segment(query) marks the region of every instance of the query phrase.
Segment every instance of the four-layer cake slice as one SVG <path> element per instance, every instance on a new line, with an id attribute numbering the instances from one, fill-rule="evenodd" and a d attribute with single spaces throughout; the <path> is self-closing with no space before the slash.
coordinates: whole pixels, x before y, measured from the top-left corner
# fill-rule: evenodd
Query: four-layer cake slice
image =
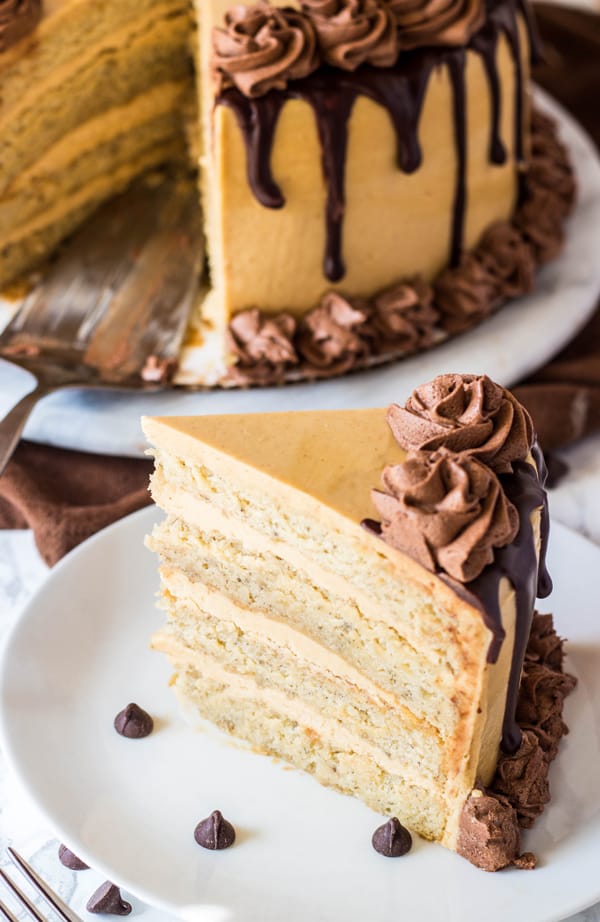
<path id="1" fill-rule="evenodd" d="M 518 801 L 484 795 L 499 765 L 521 766 L 526 747 L 547 771 L 544 746 L 532 730 L 525 738 L 517 722 L 517 699 L 537 588 L 548 592 L 543 559 L 548 527 L 542 465 L 528 414 L 510 394 L 483 377 L 448 375 L 418 390 L 404 407 L 381 409 L 144 420 L 144 428 L 157 460 L 151 493 L 167 515 L 149 541 L 161 558 L 161 599 L 169 620 L 152 644 L 167 654 L 175 668 L 174 690 L 191 710 L 260 748 L 314 774 L 322 783 L 358 797 L 382 814 L 398 816 L 409 828 L 462 853 L 481 866 L 496 869 L 518 858 Z M 500 845 L 485 818 L 499 813 L 504 832 Z"/>

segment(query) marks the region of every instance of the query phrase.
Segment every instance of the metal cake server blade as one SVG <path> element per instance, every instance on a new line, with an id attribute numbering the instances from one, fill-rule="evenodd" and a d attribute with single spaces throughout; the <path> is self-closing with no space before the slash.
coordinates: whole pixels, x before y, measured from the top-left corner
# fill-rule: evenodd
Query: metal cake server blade
<path id="1" fill-rule="evenodd" d="M 18 311 L 0 337 L 0 357 L 30 371 L 38 385 L 17 404 L 0 423 L 0 475 L 14 451 L 31 410 L 40 398 L 63 387 L 156 390 L 167 387 L 173 374 L 191 310 L 198 292 L 204 257 L 202 222 L 194 182 L 186 177 L 154 174 L 135 183 L 130 189 L 99 209 L 92 218 L 65 244 L 40 283 L 24 299 Z"/>

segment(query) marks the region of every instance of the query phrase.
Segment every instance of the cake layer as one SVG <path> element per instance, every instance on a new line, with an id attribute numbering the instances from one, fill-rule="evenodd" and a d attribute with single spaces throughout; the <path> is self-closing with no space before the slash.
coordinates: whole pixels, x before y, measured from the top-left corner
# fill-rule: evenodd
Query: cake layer
<path id="1" fill-rule="evenodd" d="M 0 241 L 0 279 L 9 280 L 27 269 L 33 264 L 41 262 L 67 235 L 81 224 L 99 205 L 112 196 L 124 191 L 134 178 L 152 168 L 169 161 L 180 159 L 182 151 L 181 138 L 171 138 L 166 142 L 156 145 L 151 145 L 149 149 L 140 151 L 136 157 L 108 173 L 103 173 L 72 194 L 66 196 L 19 228 L 9 241 Z"/>
<path id="2" fill-rule="evenodd" d="M 470 654 L 467 642 L 456 644 L 448 629 L 446 612 L 451 612 L 453 594 L 442 586 L 436 588 L 440 596 L 431 603 L 426 601 L 435 584 L 428 574 L 409 560 L 399 580 L 397 555 L 355 523 L 350 534 L 346 534 L 338 521 L 336 531 L 312 508 L 279 509 L 276 502 L 268 503 L 268 496 L 256 497 L 240 489 L 239 484 L 211 470 L 182 466 L 180 458 L 169 457 L 160 452 L 156 454 L 157 470 L 152 479 L 152 494 L 158 504 L 166 511 L 197 528 L 211 528 L 230 538 L 241 538 L 245 548 L 279 558 L 333 595 L 350 599 L 353 605 L 395 630 L 414 648 L 429 650 L 431 661 L 447 661 L 458 683 L 469 683 Z M 481 634 L 479 623 L 469 619 L 464 626 L 465 636 Z M 210 501 L 201 492 L 209 484 Z M 370 569 L 364 562 L 372 558 L 376 565 Z M 397 616 L 402 611 L 401 627 Z M 220 491 L 212 493 L 217 484 Z"/>
<path id="3" fill-rule="evenodd" d="M 165 4 L 161 18 L 159 9 L 154 12 L 149 9 L 144 20 L 137 13 L 120 32 L 109 32 L 96 44 L 90 44 L 85 33 L 79 36 L 79 46 L 73 47 L 73 56 L 59 66 L 48 62 L 48 71 L 45 77 L 36 82 L 29 76 L 28 89 L 17 97 L 13 105 L 4 100 L 0 113 L 0 158 L 3 164 L 0 192 L 4 192 L 21 172 L 52 146 L 84 122 L 139 95 L 154 84 L 180 79 L 190 75 L 190 62 L 185 53 L 190 21 L 178 2 Z M 8 72 L 9 86 L 14 87 L 14 80 Z"/>
<path id="4" fill-rule="evenodd" d="M 300 652 L 254 629 L 251 618 L 244 618 L 244 609 L 232 611 L 225 595 L 216 603 L 212 593 L 206 605 L 199 605 L 186 598 L 170 595 L 168 586 L 173 582 L 166 580 L 164 604 L 170 617 L 169 628 L 153 637 L 153 647 L 177 658 L 200 656 L 202 662 L 214 663 L 229 675 L 233 684 L 238 675 L 254 683 L 268 695 L 272 691 L 277 693 L 283 713 L 292 714 L 298 700 L 313 714 L 310 725 L 318 732 L 320 715 L 330 714 L 333 723 L 338 723 L 359 749 L 364 745 L 384 766 L 414 783 L 421 781 L 424 788 L 443 794 L 448 778 L 443 739 L 431 725 L 417 718 L 394 696 L 384 694 L 365 676 L 344 666 L 338 673 L 335 661 L 323 662 L 327 650 L 323 646 L 313 657 L 310 645 L 304 644 Z"/>
<path id="5" fill-rule="evenodd" d="M 19 229 L 38 214 L 42 214 L 54 206 L 57 200 L 77 193 L 95 179 L 127 166 L 129 162 L 138 158 L 141 152 L 150 152 L 152 148 L 180 139 L 182 162 L 186 159 L 180 118 L 176 111 L 185 105 L 188 87 L 186 82 L 171 82 L 154 87 L 121 106 L 117 106 L 87 121 L 67 134 L 22 172 L 0 200 L 0 238 L 6 241 L 19 236 Z"/>
<path id="6" fill-rule="evenodd" d="M 347 673 L 361 672 L 369 676 L 380 692 L 400 699 L 415 715 L 447 733 L 453 733 L 462 708 L 464 695 L 455 679 L 459 666 L 449 660 L 454 651 L 435 650 L 437 636 L 432 632 L 431 647 L 411 645 L 399 632 L 399 623 L 389 616 L 383 621 L 378 607 L 349 593 L 346 585 L 337 593 L 326 590 L 327 575 L 320 572 L 318 582 L 308 559 L 301 568 L 290 565 L 282 557 L 264 548 L 261 553 L 248 547 L 253 538 L 246 533 L 243 540 L 234 540 L 217 531 L 202 531 L 178 519 L 169 518 L 154 530 L 150 544 L 164 563 L 162 581 L 170 594 L 186 598 L 212 611 L 205 598 L 208 590 L 228 596 L 235 605 L 248 612 L 255 629 L 268 636 L 279 636 L 296 649 L 310 643 L 328 652 L 326 658 L 335 660 L 337 675 L 344 664 Z M 173 572 L 179 573 L 176 590 L 172 588 Z M 236 523 L 232 523 L 231 532 L 237 532 Z"/>
<path id="7" fill-rule="evenodd" d="M 186 661 L 173 651 L 178 670 L 174 679 L 174 688 L 181 700 L 185 712 L 199 714 L 230 733 L 249 742 L 263 752 L 282 758 L 314 775 L 319 782 L 360 798 L 374 809 L 385 815 L 398 814 L 406 824 L 426 838 L 442 840 L 446 813 L 444 802 L 421 785 L 413 785 L 400 774 L 392 772 L 388 763 L 377 756 L 376 752 L 365 747 L 356 752 L 356 739 L 347 733 L 342 725 L 308 710 L 300 703 L 293 708 L 287 696 L 278 697 L 270 690 L 261 689 L 253 682 L 226 672 L 203 658 Z M 320 726 L 322 735 L 313 729 L 314 722 Z"/>
<path id="8" fill-rule="evenodd" d="M 37 30 L 1 56 L 2 103 L 0 107 L 0 158 L 3 167 L 0 179 L 0 284 L 6 283 L 48 255 L 64 237 L 107 198 L 122 191 L 140 172 L 171 159 L 185 160 L 184 114 L 191 109 L 191 61 L 188 49 L 190 26 L 189 8 L 180 0 L 147 0 L 91 5 L 83 0 L 50 0 Z"/>

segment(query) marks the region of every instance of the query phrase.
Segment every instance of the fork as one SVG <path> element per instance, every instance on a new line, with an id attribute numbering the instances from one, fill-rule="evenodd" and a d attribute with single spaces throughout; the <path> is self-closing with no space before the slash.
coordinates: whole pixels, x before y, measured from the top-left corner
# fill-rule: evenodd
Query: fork
<path id="1" fill-rule="evenodd" d="M 0 336 L 0 358 L 11 361 L 32 374 L 37 384 L 0 422 L 0 476 L 16 446 L 31 411 L 39 399 L 56 390 L 69 387 L 157 390 L 169 385 L 191 310 L 198 290 L 203 261 L 203 239 L 200 215 L 192 180 L 179 175 L 155 176 L 138 181 L 126 192 L 102 207 L 65 246 L 40 283 L 25 297 L 15 316 Z"/>
<path id="2" fill-rule="evenodd" d="M 18 852 L 9 846 L 8 853 L 15 866 L 57 914 L 66 922 L 81 922 L 81 920 L 48 885 Z M 4 870 L 0 868 L 0 877 L 11 891 L 14 897 L 23 909 L 38 922 L 48 922 L 38 908 L 32 901 Z M 0 914 L 9 922 L 19 922 L 17 917 L 0 899 Z"/>

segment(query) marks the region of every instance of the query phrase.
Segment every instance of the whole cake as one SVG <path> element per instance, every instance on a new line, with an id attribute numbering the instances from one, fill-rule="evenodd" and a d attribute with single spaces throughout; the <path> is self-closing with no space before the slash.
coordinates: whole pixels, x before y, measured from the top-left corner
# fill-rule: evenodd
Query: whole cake
<path id="1" fill-rule="evenodd" d="M 536 266 L 556 255 L 562 240 L 562 222 L 572 204 L 575 186 L 566 155 L 549 120 L 530 110 L 529 62 L 538 53 L 535 27 L 525 0 L 305 0 L 299 4 L 197 2 L 194 15 L 185 0 L 1 0 L 0 5 L 0 286 L 39 264 L 100 202 L 124 189 L 135 176 L 163 163 L 197 167 L 208 257 L 178 374 L 179 383 L 232 384 L 265 383 L 338 374 L 427 348 L 477 323 L 506 300 L 531 290 Z"/>
<path id="2" fill-rule="evenodd" d="M 552 589 L 544 564 L 548 527 L 544 465 L 527 412 L 512 395 L 485 377 L 446 375 L 416 390 L 405 405 L 381 409 L 143 420 L 156 462 L 151 494 L 168 515 L 148 541 L 160 557 L 161 597 L 169 622 L 152 642 L 174 665 L 173 687 L 187 709 L 337 788 L 492 871 L 513 863 L 531 868 L 534 858 L 520 855 L 519 826 L 528 826 L 548 802 L 548 767 L 563 733 L 562 701 L 575 682 L 562 671 L 562 648 L 549 615 L 534 615 L 534 600 Z"/>

